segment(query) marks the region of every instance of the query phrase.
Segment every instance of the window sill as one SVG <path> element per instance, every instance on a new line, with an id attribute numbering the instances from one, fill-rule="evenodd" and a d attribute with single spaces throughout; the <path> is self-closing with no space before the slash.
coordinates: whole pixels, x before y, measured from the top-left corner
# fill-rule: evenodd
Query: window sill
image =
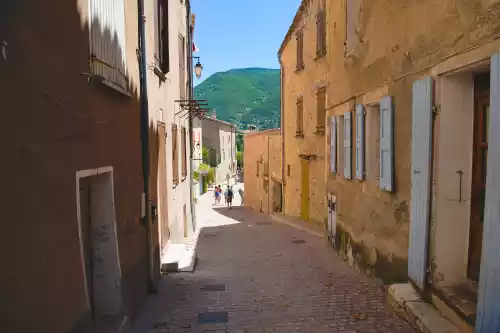
<path id="1" fill-rule="evenodd" d="M 132 97 L 132 94 L 128 91 L 122 87 L 111 81 L 105 79 L 99 76 L 97 76 L 98 80 L 98 82 L 107 87 L 108 88 L 112 89 L 117 92 L 127 97 Z"/>
<path id="2" fill-rule="evenodd" d="M 304 135 L 301 133 L 296 133 L 295 137 L 298 138 L 304 138 Z"/>
<path id="3" fill-rule="evenodd" d="M 304 64 L 300 64 L 302 65 L 298 65 L 295 70 L 295 73 L 299 73 L 303 71 L 305 68 Z"/>
<path id="4" fill-rule="evenodd" d="M 317 126 L 315 131 L 314 134 L 320 136 L 324 136 L 325 134 L 325 126 Z"/>
<path id="5" fill-rule="evenodd" d="M 184 175 L 181 179 L 181 182 L 184 182 L 186 180 L 187 176 L 186 174 L 185 177 Z"/>
<path id="6" fill-rule="evenodd" d="M 320 54 L 321 53 L 316 53 L 316 56 L 314 57 L 314 61 L 316 61 L 320 60 L 326 56 L 326 51 L 324 51 L 324 52 Z"/>
<path id="7" fill-rule="evenodd" d="M 153 72 L 154 70 L 154 72 L 162 82 L 165 82 L 166 80 L 166 75 L 161 71 L 163 70 L 159 69 L 155 64 Z"/>

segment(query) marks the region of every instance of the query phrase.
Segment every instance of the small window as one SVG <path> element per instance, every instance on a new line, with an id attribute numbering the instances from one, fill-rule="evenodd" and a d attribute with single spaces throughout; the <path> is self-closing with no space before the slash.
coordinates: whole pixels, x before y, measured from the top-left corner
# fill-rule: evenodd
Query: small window
<path id="1" fill-rule="evenodd" d="M 299 30 L 296 35 L 297 49 L 297 60 L 296 71 L 300 71 L 305 68 L 304 67 L 304 61 L 303 52 L 304 54 L 303 45 L 303 41 L 304 37 L 303 32 L 302 30 Z"/>
<path id="2" fill-rule="evenodd" d="M 168 73 L 170 68 L 169 59 L 169 46 L 168 15 L 168 0 L 155 0 L 155 29 L 154 33 L 155 43 L 155 55 L 154 53 L 156 67 L 164 74 Z"/>
<path id="3" fill-rule="evenodd" d="M 316 129 L 316 134 L 323 135 L 325 132 L 325 128 L 326 106 L 326 89 L 327 88 L 323 87 L 318 90 L 317 95 L 317 109 L 316 116 L 317 120 Z"/>
<path id="4" fill-rule="evenodd" d="M 319 58 L 325 55 L 326 53 L 326 15 L 324 9 L 322 9 L 318 12 L 317 19 L 317 36 L 316 53 L 316 57 Z"/>
<path id="5" fill-rule="evenodd" d="M 291 166 L 289 163 L 287 166 L 287 176 L 290 177 L 291 175 Z"/>
<path id="6" fill-rule="evenodd" d="M 184 180 L 187 176 L 187 153 L 186 134 L 186 129 L 187 128 L 183 127 L 181 129 L 181 142 L 182 150 L 181 148 L 182 158 L 182 176 Z"/>
<path id="7" fill-rule="evenodd" d="M 186 77 L 185 79 L 186 73 L 185 65 L 186 59 L 185 44 L 185 40 L 184 36 L 179 35 L 178 43 L 179 45 L 179 80 L 180 98 L 185 100 L 186 96 Z"/>
<path id="8" fill-rule="evenodd" d="M 296 135 L 298 136 L 302 136 L 303 134 L 303 97 L 298 97 L 297 101 L 296 120 Z"/>

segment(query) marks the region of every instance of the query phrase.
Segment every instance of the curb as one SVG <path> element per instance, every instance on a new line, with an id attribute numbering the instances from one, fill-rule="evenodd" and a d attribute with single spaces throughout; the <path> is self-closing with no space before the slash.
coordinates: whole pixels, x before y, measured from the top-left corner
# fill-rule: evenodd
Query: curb
<path id="1" fill-rule="evenodd" d="M 275 221 L 280 223 L 285 224 L 294 228 L 308 233 L 319 238 L 325 238 L 325 234 L 314 230 L 310 227 L 305 226 L 301 226 L 300 224 L 292 222 L 283 217 L 283 216 L 275 214 L 270 214 L 271 218 Z"/>
<path id="2" fill-rule="evenodd" d="M 406 283 L 402 284 L 393 284 L 388 289 L 388 300 L 391 305 L 399 316 L 402 317 L 417 327 L 422 333 L 458 333 L 462 332 L 456 326 L 440 315 L 438 311 L 430 304 L 421 299 L 421 298 L 410 283 Z"/>

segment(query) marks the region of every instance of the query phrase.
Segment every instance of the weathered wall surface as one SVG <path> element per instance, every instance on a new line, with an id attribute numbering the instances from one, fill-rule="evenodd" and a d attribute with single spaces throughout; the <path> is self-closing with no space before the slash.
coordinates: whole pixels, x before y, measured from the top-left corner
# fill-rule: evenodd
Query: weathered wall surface
<path id="1" fill-rule="evenodd" d="M 142 176 L 139 124 L 137 45 L 137 1 L 127 0 L 126 52 L 127 70 L 132 96 L 128 97 L 99 84 L 88 82 L 89 64 L 89 29 L 87 1 L 20 1 L 8 0 L 0 3 L 0 39 L 8 42 L 7 60 L 0 56 L 0 87 L 2 103 L 2 150 L 8 157 L 1 166 L 4 174 L 2 201 L 4 207 L 1 240 L 2 247 L 0 283 L 2 294 L 0 301 L 0 330 L 8 332 L 69 332 L 83 326 L 90 316 L 86 301 L 83 266 L 81 261 L 77 219 L 76 184 L 76 171 L 112 165 L 114 172 L 114 196 L 125 314 L 135 313 L 145 299 L 147 286 L 147 259 L 145 230 L 140 223 Z"/>
<path id="2" fill-rule="evenodd" d="M 245 190 L 244 205 L 256 211 L 269 214 L 273 212 L 273 209 L 277 203 L 275 198 L 280 197 L 281 185 L 279 188 L 273 187 L 273 182 L 281 184 L 281 139 L 279 130 L 273 129 L 265 131 L 248 134 L 244 137 L 245 150 L 244 155 L 244 177 L 246 185 Z"/>
<path id="3" fill-rule="evenodd" d="M 312 1 L 304 1 L 308 4 L 303 12 L 298 16 L 295 25 L 295 29 L 282 50 L 281 58 L 283 78 L 282 85 L 282 125 L 284 129 L 284 147 L 285 155 L 283 164 L 285 169 L 284 210 L 285 215 L 301 217 L 301 193 L 309 196 L 309 220 L 322 225 L 327 217 L 326 210 L 326 191 L 324 179 L 325 156 L 324 149 L 325 136 L 316 132 L 317 119 L 316 96 L 318 88 L 322 87 L 327 85 L 328 63 L 328 55 L 316 59 L 317 13 L 321 1 L 316 0 Z M 294 34 L 301 28 L 303 32 L 304 37 L 304 69 L 296 72 L 297 60 L 297 41 Z M 301 155 L 313 155 L 309 165 L 309 188 L 303 192 L 301 186 Z M 297 100 L 301 95 L 303 99 L 303 136 L 296 136 Z M 327 55 L 330 49 L 327 45 Z M 288 176 L 288 168 L 291 170 Z"/>
<path id="4" fill-rule="evenodd" d="M 365 1 L 360 1 L 358 32 L 360 44 L 346 56 L 345 41 L 346 37 L 346 9 L 341 1 L 329 2 L 328 13 L 328 29 L 329 65 L 328 92 L 329 111 L 327 116 L 338 115 L 353 109 L 354 105 L 376 103 L 382 96 L 389 95 L 393 97 L 394 117 L 395 191 L 388 193 L 378 188 L 377 179 L 371 178 L 362 182 L 344 179 L 341 172 L 337 175 L 330 172 L 327 163 L 326 179 L 329 192 L 337 195 L 339 242 L 343 252 L 357 265 L 361 266 L 369 272 L 379 275 L 386 269 L 385 263 L 393 263 L 388 273 L 381 276 L 387 280 L 402 279 L 406 278 L 410 200 L 412 83 L 423 76 L 434 73 L 439 66 L 453 69 L 465 61 L 462 53 L 466 51 L 475 52 L 497 38 L 500 31 L 500 24 L 497 19 L 500 12 L 500 1 L 455 1 L 429 0 L 416 2 L 386 1 Z M 355 144 L 353 140 L 353 166 L 355 162 Z M 367 117 L 374 110 L 367 107 Z M 327 161 L 329 159 L 329 148 L 327 144 Z M 356 127 L 353 119 L 353 136 Z M 330 139 L 328 130 L 327 143 Z M 446 65 L 441 64 L 446 59 Z"/>

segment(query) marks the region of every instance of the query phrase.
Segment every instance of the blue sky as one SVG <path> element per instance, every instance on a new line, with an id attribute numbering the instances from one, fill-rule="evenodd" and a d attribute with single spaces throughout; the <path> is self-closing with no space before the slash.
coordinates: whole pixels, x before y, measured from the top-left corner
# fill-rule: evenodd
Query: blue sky
<path id="1" fill-rule="evenodd" d="M 196 16 L 194 39 L 199 51 L 193 56 L 200 56 L 200 60 L 204 68 L 201 80 L 195 78 L 194 85 L 198 84 L 215 72 L 224 71 L 236 68 L 257 67 L 270 68 L 279 68 L 277 57 L 277 52 L 300 4 L 301 0 L 191 0 L 192 11 Z"/>

